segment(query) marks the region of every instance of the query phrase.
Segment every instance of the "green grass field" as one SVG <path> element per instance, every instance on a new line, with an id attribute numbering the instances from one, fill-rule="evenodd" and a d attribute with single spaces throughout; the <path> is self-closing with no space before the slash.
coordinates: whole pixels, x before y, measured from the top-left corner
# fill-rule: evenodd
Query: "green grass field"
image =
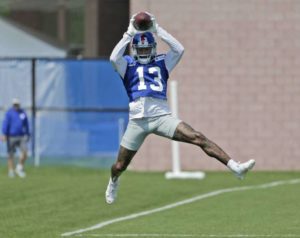
<path id="1" fill-rule="evenodd" d="M 282 180 L 286 181 L 300 178 L 300 172 L 251 172 L 244 181 L 239 181 L 229 172 L 209 172 L 205 180 L 166 180 L 163 173 L 141 173 L 128 171 L 122 176 L 118 199 L 114 205 L 107 205 L 104 200 L 104 194 L 109 175 L 108 170 L 101 170 L 73 167 L 55 167 L 27 168 L 28 177 L 24 179 L 15 178 L 10 180 L 7 176 L 6 167 L 1 166 L 0 171 L 0 238 L 59 238 L 64 233 L 84 229 L 109 220 L 161 207 L 203 194 L 226 188 L 240 187 L 258 185 Z M 227 192 L 162 211 L 111 224 L 104 227 L 72 235 L 68 237 L 300 237 L 300 183 L 296 183 L 264 188 L 253 187 L 247 190 Z"/>

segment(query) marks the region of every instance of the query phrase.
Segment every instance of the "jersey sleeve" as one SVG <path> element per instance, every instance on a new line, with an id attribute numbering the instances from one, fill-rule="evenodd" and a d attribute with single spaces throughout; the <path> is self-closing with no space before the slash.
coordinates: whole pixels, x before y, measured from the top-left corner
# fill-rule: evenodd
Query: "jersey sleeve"
<path id="1" fill-rule="evenodd" d="M 130 36 L 127 34 L 125 32 L 122 38 L 115 47 L 112 52 L 110 58 L 110 60 L 114 68 L 120 75 L 123 79 L 126 72 L 127 65 L 127 61 L 123 56 L 124 53 L 128 44 L 129 44 L 131 40 L 131 36 Z"/>
<path id="2" fill-rule="evenodd" d="M 2 131 L 3 135 L 8 136 L 9 132 L 9 120 L 10 114 L 9 116 L 9 111 L 7 111 L 4 118 L 2 125 Z"/>
<path id="3" fill-rule="evenodd" d="M 170 48 L 170 51 L 166 53 L 165 60 L 166 67 L 169 72 L 171 72 L 180 60 L 184 52 L 184 48 L 183 45 L 170 34 L 165 30 L 162 27 L 158 26 L 157 31 L 157 36 L 161 38 Z"/>

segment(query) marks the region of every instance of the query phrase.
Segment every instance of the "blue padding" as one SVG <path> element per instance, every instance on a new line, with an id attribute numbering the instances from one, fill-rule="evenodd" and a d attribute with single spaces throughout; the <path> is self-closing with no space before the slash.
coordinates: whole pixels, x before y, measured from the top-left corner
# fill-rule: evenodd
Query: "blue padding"
<path id="1" fill-rule="evenodd" d="M 64 160 L 70 160 L 76 157 L 97 157 L 103 155 L 115 155 L 118 151 L 120 139 L 123 131 L 126 127 L 128 122 L 128 98 L 121 79 L 112 67 L 111 63 L 107 60 L 69 60 L 60 59 L 56 60 L 37 60 L 35 70 L 35 85 L 36 105 L 38 109 L 35 122 L 35 153 L 42 158 L 49 158 L 60 157 Z M 32 112 L 28 109 L 32 107 L 32 87 L 31 83 L 32 75 L 32 62 L 23 60 L 7 61 L 4 60 L 0 62 L 1 71 L 6 72 L 0 78 L 1 86 L 0 115 L 1 123 L 4 113 L 4 109 L 10 106 L 12 97 L 16 96 L 20 98 L 23 106 L 27 107 L 27 112 L 30 118 Z M 5 154 L 5 149 L 3 143 L 0 147 L 0 154 Z"/>
<path id="2" fill-rule="evenodd" d="M 76 108 L 128 108 L 128 100 L 126 92 L 123 86 L 122 81 L 118 74 L 114 70 L 110 62 L 106 60 L 58 60 L 54 61 L 44 60 L 39 60 L 37 63 L 37 80 L 40 85 L 44 84 L 47 80 L 46 78 L 52 77 L 50 82 L 47 86 L 55 90 L 56 98 L 51 101 L 55 101 L 55 105 L 48 105 L 49 97 L 44 97 L 46 92 L 39 98 L 37 105 L 41 107 L 46 106 L 50 106 Z M 64 91 L 60 93 L 60 87 L 65 87 Z"/>
<path id="3" fill-rule="evenodd" d="M 67 158 L 71 156 L 74 157 L 94 156 L 113 155 L 117 153 L 119 147 L 120 137 L 123 133 L 124 128 L 126 128 L 128 115 L 125 113 L 89 113 L 52 112 L 40 112 L 37 117 L 39 128 L 37 137 L 40 143 L 39 147 L 41 156 L 50 157 L 58 156 Z"/>

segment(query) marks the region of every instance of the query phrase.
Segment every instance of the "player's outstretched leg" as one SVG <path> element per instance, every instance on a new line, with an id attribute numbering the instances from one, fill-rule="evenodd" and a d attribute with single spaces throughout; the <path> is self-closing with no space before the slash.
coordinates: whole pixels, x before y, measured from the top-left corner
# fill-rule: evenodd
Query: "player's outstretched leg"
<path id="1" fill-rule="evenodd" d="M 207 138 L 201 133 L 195 130 L 190 126 L 184 122 L 181 122 L 177 127 L 173 139 L 179 141 L 193 144 L 198 146 L 208 155 L 215 158 L 222 163 L 228 167 L 235 175 L 238 179 L 243 179 L 247 172 L 253 168 L 256 162 L 252 159 L 244 163 L 239 163 L 230 158 L 218 145 L 211 141 Z"/>
<path id="2" fill-rule="evenodd" d="M 106 201 L 108 204 L 112 204 L 115 200 L 117 196 L 117 193 L 119 185 L 119 177 L 126 169 L 129 164 L 136 153 L 136 151 L 132 151 L 127 149 L 122 146 L 120 146 L 120 148 L 117 160 L 113 165 L 111 169 L 111 176 L 108 183 L 105 195 Z"/>

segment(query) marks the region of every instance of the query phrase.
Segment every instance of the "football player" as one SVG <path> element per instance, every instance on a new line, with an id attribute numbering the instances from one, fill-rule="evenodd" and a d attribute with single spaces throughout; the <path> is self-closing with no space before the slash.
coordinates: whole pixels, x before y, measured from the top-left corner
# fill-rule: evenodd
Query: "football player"
<path id="1" fill-rule="evenodd" d="M 131 19 L 127 31 L 111 53 L 110 60 L 114 67 L 121 77 L 129 98 L 129 122 L 121 143 L 118 155 L 116 162 L 112 165 L 110 177 L 105 196 L 108 204 L 113 203 L 116 199 L 119 182 L 119 176 L 124 172 L 146 137 L 151 133 L 174 140 L 189 143 L 198 146 L 208 155 L 215 158 L 229 168 L 238 178 L 242 179 L 248 170 L 252 169 L 255 163 L 254 159 L 243 163 L 239 163 L 230 158 L 219 146 L 207 138 L 200 132 L 195 130 L 186 123 L 177 118 L 172 117 L 167 101 L 167 86 L 169 75 L 180 60 L 184 52 L 184 47 L 171 35 L 156 23 L 154 16 L 152 14 L 152 27 L 146 32 L 139 32 L 133 27 L 134 15 Z M 156 43 L 153 33 L 167 44 L 170 49 L 166 54 L 157 54 L 156 49 Z M 131 43 L 133 56 L 127 55 L 123 57 L 126 47 Z"/>

